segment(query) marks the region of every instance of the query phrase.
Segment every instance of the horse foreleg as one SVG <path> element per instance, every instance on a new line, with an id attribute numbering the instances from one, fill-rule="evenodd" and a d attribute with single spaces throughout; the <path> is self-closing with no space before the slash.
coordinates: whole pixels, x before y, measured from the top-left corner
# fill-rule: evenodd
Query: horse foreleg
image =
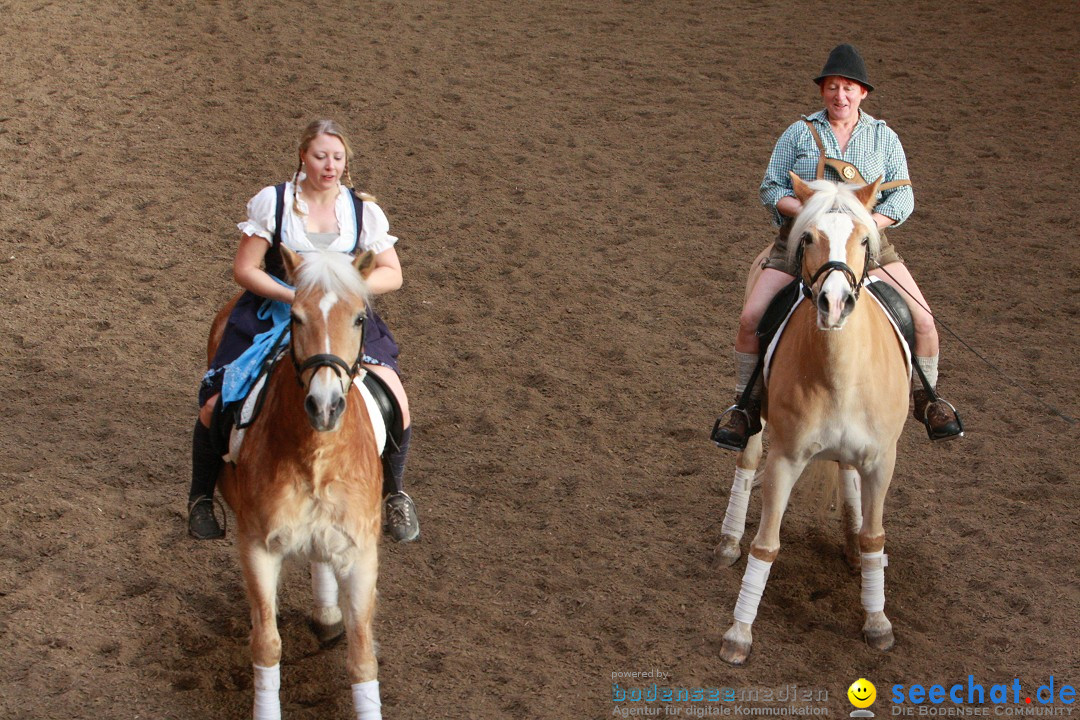
<path id="1" fill-rule="evenodd" d="M 344 634 L 343 616 L 338 604 L 338 584 L 331 564 L 323 562 L 311 562 L 311 576 L 314 605 L 311 619 L 312 629 L 321 645 L 327 645 L 335 641 Z"/>
<path id="2" fill-rule="evenodd" d="M 240 551 L 240 559 L 251 612 L 252 625 L 251 650 L 254 667 L 254 706 L 253 717 L 257 720 L 279 720 L 281 716 L 279 695 L 281 644 L 276 618 L 276 595 L 281 566 L 281 556 L 269 552 L 265 547 L 253 542 L 243 542 Z"/>
<path id="3" fill-rule="evenodd" d="M 840 481 L 844 504 L 843 517 L 845 542 L 844 543 L 844 554 L 846 562 L 853 573 L 859 573 L 861 568 L 861 561 L 859 539 L 859 534 L 862 526 L 863 518 L 861 507 L 861 485 L 858 470 L 848 465 L 840 465 Z"/>
<path id="4" fill-rule="evenodd" d="M 770 453 L 763 480 L 761 521 L 756 535 L 751 544 L 748 560 L 734 614 L 734 623 L 724 636 L 720 654 L 722 659 L 732 664 L 740 665 L 746 662 L 752 648 L 752 635 L 751 628 L 774 561 L 780 549 L 779 532 L 782 518 L 789 500 L 792 487 L 802 471 L 802 466 Z"/>
<path id="5" fill-rule="evenodd" d="M 367 546 L 358 551 L 356 558 L 346 572 L 338 577 L 345 596 L 345 625 L 348 639 L 347 668 L 350 679 L 357 720 L 381 720 L 381 704 L 378 680 L 378 665 L 374 650 L 373 625 L 378 567 L 377 546 L 373 539 Z"/>
<path id="6" fill-rule="evenodd" d="M 736 470 L 722 527 L 721 540 L 714 550 L 714 566 L 719 567 L 728 567 L 734 564 L 741 555 L 740 542 L 745 530 L 745 521 L 754 479 L 762 454 L 762 432 L 749 437 L 746 448 L 736 457 Z"/>
<path id="7" fill-rule="evenodd" d="M 866 616 L 863 628 L 864 638 L 870 646 L 883 651 L 891 649 L 895 642 L 891 624 L 883 611 L 885 602 L 884 589 L 884 569 L 888 563 L 884 550 L 885 534 L 883 526 L 883 506 L 895 464 L 895 449 L 875 467 L 862 468 L 862 502 L 863 522 L 859 537 L 859 544 L 861 555 L 861 597 Z"/>

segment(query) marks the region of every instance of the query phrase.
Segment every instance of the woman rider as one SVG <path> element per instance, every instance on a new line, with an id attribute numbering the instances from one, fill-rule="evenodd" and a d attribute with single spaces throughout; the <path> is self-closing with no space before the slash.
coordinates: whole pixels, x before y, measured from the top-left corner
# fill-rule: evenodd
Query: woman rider
<path id="1" fill-rule="evenodd" d="M 361 194 L 354 200 L 349 165 L 353 153 L 341 128 L 332 120 L 315 120 L 304 131 L 299 146 L 299 164 L 291 181 L 284 184 L 282 215 L 277 215 L 278 190 L 273 186 L 265 187 L 247 203 L 247 220 L 237 225 L 243 234 L 233 265 L 235 280 L 246 290 L 232 313 L 199 394 L 201 410 L 193 434 L 192 482 L 189 497 L 189 534 L 198 539 L 222 538 L 224 533 L 213 514 L 213 494 L 223 459 L 214 449 L 209 427 L 221 392 L 224 367 L 248 349 L 255 335 L 271 328 L 270 321 L 260 320 L 256 314 L 266 299 L 292 303 L 294 291 L 276 281 L 274 276 L 284 279 L 278 241 L 298 252 L 315 249 L 334 250 L 351 254 L 371 250 L 376 263 L 366 282 L 373 295 L 397 291 L 402 283 L 401 267 L 394 246 L 398 239 L 390 234 L 387 218 L 371 196 Z M 419 537 L 419 525 L 413 500 L 403 491 L 403 478 L 411 431 L 408 402 L 397 369 L 398 347 L 385 323 L 370 309 L 364 348 L 363 367 L 383 380 L 395 396 L 402 415 L 404 431 L 398 450 L 384 452 L 385 532 L 398 542 L 409 542 Z M 277 217 L 282 217 L 281 228 L 277 228 Z"/>
<path id="2" fill-rule="evenodd" d="M 883 191 L 872 215 L 880 230 L 903 223 L 915 207 L 905 153 L 895 132 L 860 109 L 860 104 L 874 88 L 868 81 L 863 59 L 854 47 L 844 43 L 833 49 L 816 80 L 826 108 L 789 126 L 776 143 L 759 192 L 779 228 L 779 234 L 741 313 L 735 347 L 737 405 L 758 363 L 759 346 L 756 331 L 763 312 L 779 290 L 792 282 L 799 269 L 786 260 L 788 236 L 793 218 L 802 210 L 802 203 L 796 198 L 787 172 L 792 171 L 805 180 L 823 179 L 846 182 L 882 178 Z M 937 386 L 939 346 L 934 320 L 925 299 L 896 251 L 882 232 L 878 267 L 869 273 L 896 287 L 911 309 L 916 335 L 915 355 L 931 387 Z M 962 428 L 954 408 L 944 400 L 933 398 L 920 386 L 913 386 L 914 417 L 926 425 L 931 440 L 948 440 L 962 435 Z M 749 436 L 760 430 L 760 386 L 753 390 L 747 407 L 736 406 L 713 438 L 721 447 L 744 449 Z"/>

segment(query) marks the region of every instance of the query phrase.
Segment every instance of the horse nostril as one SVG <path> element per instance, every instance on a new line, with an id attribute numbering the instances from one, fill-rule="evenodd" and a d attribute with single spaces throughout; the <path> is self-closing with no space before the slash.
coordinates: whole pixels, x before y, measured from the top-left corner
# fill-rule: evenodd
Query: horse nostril
<path id="1" fill-rule="evenodd" d="M 854 309 L 856 300 L 853 295 L 848 295 L 845 301 L 845 314 L 850 314 Z"/>
<path id="2" fill-rule="evenodd" d="M 829 301 L 827 297 L 823 293 L 818 295 L 817 301 L 817 305 L 819 310 L 823 313 L 827 313 L 829 309 Z"/>
<path id="3" fill-rule="evenodd" d="M 316 401 L 313 397 L 309 395 L 305 401 L 305 409 L 309 416 L 313 417 L 317 416 L 318 412 L 318 405 Z"/>
<path id="4" fill-rule="evenodd" d="M 335 418 L 343 413 L 346 405 L 346 400 L 344 396 L 339 396 L 336 401 L 334 405 L 333 414 Z"/>

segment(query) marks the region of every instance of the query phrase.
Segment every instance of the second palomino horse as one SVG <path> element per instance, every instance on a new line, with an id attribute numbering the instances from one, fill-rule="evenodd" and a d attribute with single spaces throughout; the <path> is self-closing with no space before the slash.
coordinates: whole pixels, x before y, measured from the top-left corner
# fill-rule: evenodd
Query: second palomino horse
<path id="1" fill-rule="evenodd" d="M 804 206 L 791 228 L 791 249 L 801 260 L 799 269 L 807 301 L 797 305 L 775 347 L 761 414 L 770 426 L 770 448 L 763 473 L 761 522 L 751 546 L 732 625 L 724 636 L 721 657 L 732 664 L 743 664 L 749 656 L 752 643 L 751 628 L 773 564 L 780 550 L 779 529 L 794 484 L 811 461 L 842 462 L 848 531 L 847 556 L 853 566 L 862 568 L 862 603 L 867 616 L 862 631 L 869 644 L 884 651 L 894 644 L 892 627 L 884 612 L 884 554 L 883 503 L 893 474 L 897 445 L 907 414 L 910 367 L 886 312 L 868 294 L 859 294 L 871 260 L 876 256 L 879 236 L 869 210 L 874 206 L 879 181 L 859 188 L 820 180 L 806 183 L 792 173 L 793 189 Z M 721 563 L 732 564 L 737 558 L 749 494 L 762 452 L 761 437 L 757 434 L 738 457 L 736 477 L 717 557 Z"/>

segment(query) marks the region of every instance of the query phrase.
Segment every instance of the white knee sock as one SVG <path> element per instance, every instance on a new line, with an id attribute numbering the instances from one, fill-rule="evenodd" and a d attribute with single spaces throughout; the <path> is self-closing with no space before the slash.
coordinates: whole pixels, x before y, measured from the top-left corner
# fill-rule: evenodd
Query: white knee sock
<path id="1" fill-rule="evenodd" d="M 757 353 L 743 353 L 735 350 L 736 385 L 735 388 L 737 394 L 742 394 L 750 380 L 757 365 L 759 357 Z"/>
<path id="2" fill-rule="evenodd" d="M 938 372 L 939 354 L 929 357 L 917 357 L 918 362 L 931 387 L 936 388 L 938 379 Z M 912 378 L 913 386 L 917 388 L 921 386 L 921 382 L 916 373 Z"/>

